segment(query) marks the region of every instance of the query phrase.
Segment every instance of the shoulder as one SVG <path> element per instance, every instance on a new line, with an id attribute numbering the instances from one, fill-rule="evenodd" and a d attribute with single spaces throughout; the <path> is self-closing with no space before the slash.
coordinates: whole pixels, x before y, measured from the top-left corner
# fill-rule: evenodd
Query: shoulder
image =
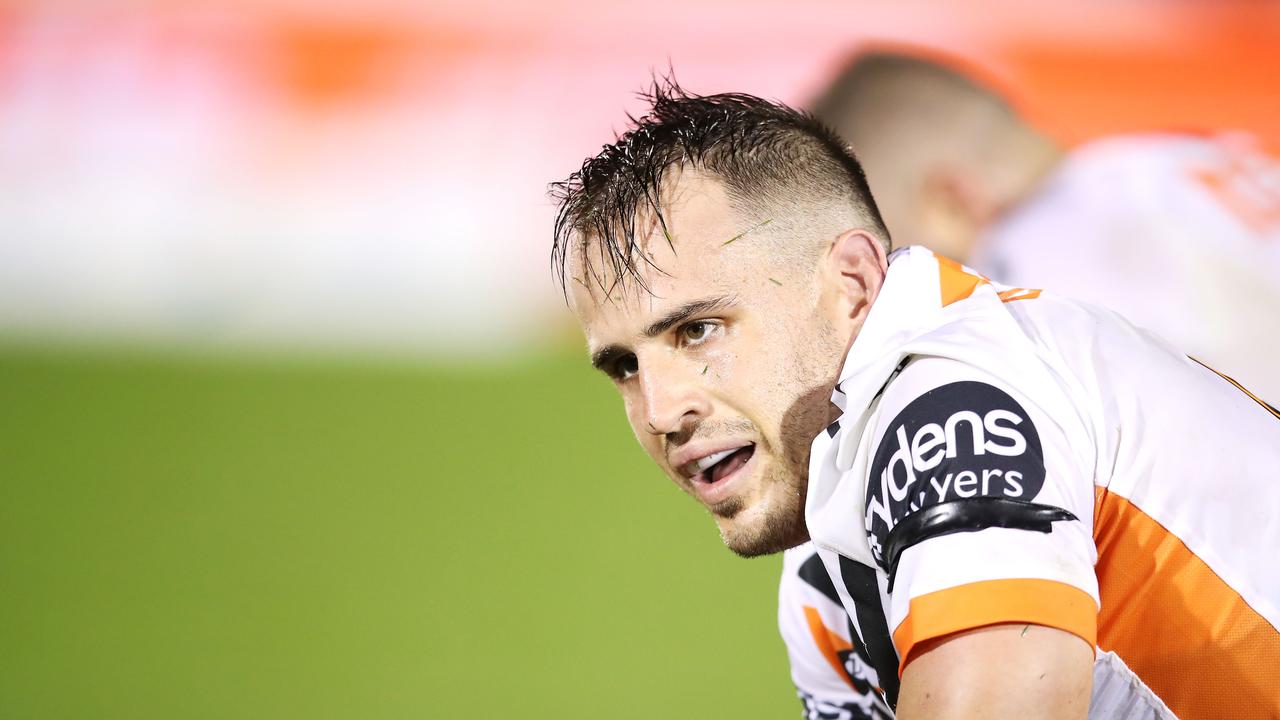
<path id="1" fill-rule="evenodd" d="M 1274 166 L 1274 159 L 1266 157 L 1255 138 L 1243 133 L 1208 135 L 1168 133 L 1118 136 L 1094 141 L 1071 151 L 1063 162 L 1059 175 L 1062 194 L 1075 201 L 1057 203 L 1062 211 L 1086 209 L 1111 220 L 1118 231 L 1128 227 L 1135 236 L 1143 226 L 1175 229 L 1189 219 L 1217 225 L 1230 215 L 1221 205 L 1222 196 L 1235 181 L 1246 180 L 1248 167 Z M 1128 238 L 1128 242 L 1142 242 L 1147 239 L 1139 236 Z M 1161 245 L 1154 242 L 1149 246 L 1157 250 Z"/>
<path id="2" fill-rule="evenodd" d="M 1119 180 L 1130 178 L 1148 183 L 1160 181 L 1179 176 L 1179 171 L 1189 167 L 1196 167 L 1222 156 L 1224 151 L 1223 137 L 1185 133 L 1148 133 L 1111 136 L 1094 140 L 1071 149 L 1063 161 L 1063 174 L 1084 182 L 1103 177 Z M 1105 188 L 1098 188 L 1099 194 L 1105 194 Z"/>
<path id="3" fill-rule="evenodd" d="M 1095 464 L 1090 448 L 1060 423 L 1062 389 L 1049 380 L 1018 372 L 1018 362 L 977 365 L 940 357 L 922 357 L 908 364 L 886 389 L 868 435 L 864 527 L 874 561 L 883 575 L 887 622 L 902 668 L 918 643 L 963 630 L 1010 621 L 1054 626 L 1093 643 L 1098 590 L 1093 576 L 1094 548 L 1091 535 Z"/>
<path id="4" fill-rule="evenodd" d="M 886 442 L 905 436 L 928 464 L 941 457 L 956 457 L 967 452 L 979 456 L 991 454 L 1005 456 L 1025 449 L 1037 433 L 1029 408 L 1061 394 L 1060 389 L 1024 373 L 1017 373 L 1014 366 L 986 369 L 961 360 L 935 356 L 913 356 L 884 388 L 876 421 L 871 429 L 878 441 L 876 451 L 890 449 Z M 956 433 L 960 427 L 967 427 L 970 434 Z"/>
<path id="5" fill-rule="evenodd" d="M 1091 494 L 1091 482 L 1057 422 L 1037 400 L 1037 395 L 1059 393 L 1032 383 L 1015 384 L 976 367 L 945 358 L 927 357 L 911 361 L 885 390 L 872 432 L 865 499 L 865 525 L 874 556 L 885 570 L 892 572 L 893 556 L 890 534 L 912 515 L 914 523 L 940 523 L 935 507 L 959 508 L 971 516 L 966 522 L 986 522 L 1009 513 L 1035 515 L 1031 506 L 1051 495 L 1053 506 L 1078 506 L 1080 499 Z M 1045 488 L 1051 477 L 1081 487 Z"/>
<path id="6" fill-rule="evenodd" d="M 1017 241 L 1051 249 L 1064 245 L 1053 257 L 1054 263 L 1069 260 L 1077 245 L 1105 247 L 1123 235 L 1128 243 L 1142 243 L 1159 249 L 1159 237 L 1148 239 L 1140 234 L 1141 228 L 1170 226 L 1169 215 L 1180 217 L 1198 209 L 1198 201 L 1186 206 L 1187 200 L 1205 193 L 1203 172 L 1222 163 L 1226 157 L 1223 145 L 1211 138 L 1176 134 L 1122 135 L 1099 139 L 1071 149 L 1038 188 L 996 225 L 990 243 L 1011 234 L 1018 235 Z M 1102 233 L 1100 238 L 1080 233 Z"/>

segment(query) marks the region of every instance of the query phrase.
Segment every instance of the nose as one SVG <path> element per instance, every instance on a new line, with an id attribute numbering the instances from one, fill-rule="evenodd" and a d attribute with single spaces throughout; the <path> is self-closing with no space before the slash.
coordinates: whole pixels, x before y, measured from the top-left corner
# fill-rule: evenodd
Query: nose
<path id="1" fill-rule="evenodd" d="M 706 375 L 698 373 L 702 366 L 695 369 L 688 367 L 689 363 L 677 359 L 647 358 L 648 362 L 641 365 L 639 376 L 643 406 L 642 417 L 645 432 L 655 435 L 675 434 L 688 429 L 690 425 L 709 416 L 712 408 L 701 379 Z"/>

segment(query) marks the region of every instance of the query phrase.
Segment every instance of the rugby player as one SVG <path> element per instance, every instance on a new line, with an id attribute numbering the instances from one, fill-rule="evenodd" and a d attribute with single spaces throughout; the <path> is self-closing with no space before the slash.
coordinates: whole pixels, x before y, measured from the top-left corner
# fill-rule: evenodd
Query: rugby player
<path id="1" fill-rule="evenodd" d="M 1179 348 L 1236 378 L 1273 404 L 1280 403 L 1280 162 L 1264 153 L 1256 139 L 1242 133 L 1211 135 L 1168 132 L 1104 137 L 1067 150 L 1015 109 L 999 90 L 953 58 L 875 50 L 855 57 L 813 103 L 814 114 L 851 144 L 865 170 L 883 216 L 897 243 L 924 245 L 1001 282 L 1040 287 L 1108 307 L 1173 341 Z"/>
<path id="2" fill-rule="evenodd" d="M 1280 481 L 1280 415 L 1243 388 L 1109 311 L 1063 299 L 1046 290 L 1003 286 L 922 247 L 893 248 L 859 165 L 840 139 L 808 115 L 746 95 L 691 96 L 671 83 L 655 84 L 650 112 L 552 191 L 559 204 L 552 258 L 595 365 L 615 381 L 637 440 L 670 479 L 710 511 L 728 548 L 745 557 L 787 551 L 779 614 L 807 717 L 1207 718 L 1280 716 Z"/>

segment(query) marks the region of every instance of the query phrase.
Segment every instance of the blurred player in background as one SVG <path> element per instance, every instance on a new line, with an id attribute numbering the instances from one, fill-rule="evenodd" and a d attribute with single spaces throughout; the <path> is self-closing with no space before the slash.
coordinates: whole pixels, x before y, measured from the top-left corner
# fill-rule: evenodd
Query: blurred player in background
<path id="1" fill-rule="evenodd" d="M 897 244 L 923 244 L 998 281 L 1045 288 L 1110 308 L 1172 340 L 1177 347 L 1228 374 L 1274 405 L 1280 402 L 1280 165 L 1243 134 L 1217 137 L 1173 133 L 1123 136 L 1097 140 L 1067 151 L 1019 115 L 1004 98 L 954 61 L 899 52 L 870 52 L 854 59 L 813 105 L 814 113 L 850 142 L 865 169 L 876 199 Z"/>
<path id="2" fill-rule="evenodd" d="M 1280 412 L 1111 312 L 1034 289 L 1003 286 L 920 246 L 893 250 L 860 167 L 839 138 L 804 114 L 748 95 L 692 96 L 671 84 L 658 84 L 651 112 L 552 191 L 559 204 L 552 258 L 573 309 L 583 327 L 593 365 L 614 380 L 639 443 L 671 480 L 710 511 L 727 546 L 744 557 L 787 551 L 778 613 L 808 718 L 1124 718 L 1273 717 L 1280 713 L 1280 522 Z M 689 613 L 707 613 L 729 598 L 689 598 Z"/>

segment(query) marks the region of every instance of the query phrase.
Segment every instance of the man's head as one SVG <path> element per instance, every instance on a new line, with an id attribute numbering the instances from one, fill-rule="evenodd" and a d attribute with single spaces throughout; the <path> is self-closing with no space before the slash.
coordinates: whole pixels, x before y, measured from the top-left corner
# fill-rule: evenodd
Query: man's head
<path id="1" fill-rule="evenodd" d="M 803 516 L 809 444 L 830 420 L 830 395 L 845 355 L 884 279 L 888 239 L 857 163 L 837 138 L 811 118 L 789 108 L 745 95 L 693 96 L 669 82 L 654 85 L 651 112 L 551 192 L 560 204 L 552 260 L 586 335 L 593 363 L 616 382 L 636 438 L 670 478 L 712 512 L 728 547 L 745 556 L 776 552 L 807 540 Z"/>
<path id="2" fill-rule="evenodd" d="M 975 81 L 970 73 L 956 71 L 957 62 L 894 52 L 870 52 L 856 57 L 813 104 L 813 113 L 850 142 L 862 162 L 888 225 L 899 244 L 920 244 L 959 261 L 965 261 L 984 228 L 1028 194 L 1060 158 L 1060 151 L 1049 139 L 1025 122 L 997 92 Z"/>

